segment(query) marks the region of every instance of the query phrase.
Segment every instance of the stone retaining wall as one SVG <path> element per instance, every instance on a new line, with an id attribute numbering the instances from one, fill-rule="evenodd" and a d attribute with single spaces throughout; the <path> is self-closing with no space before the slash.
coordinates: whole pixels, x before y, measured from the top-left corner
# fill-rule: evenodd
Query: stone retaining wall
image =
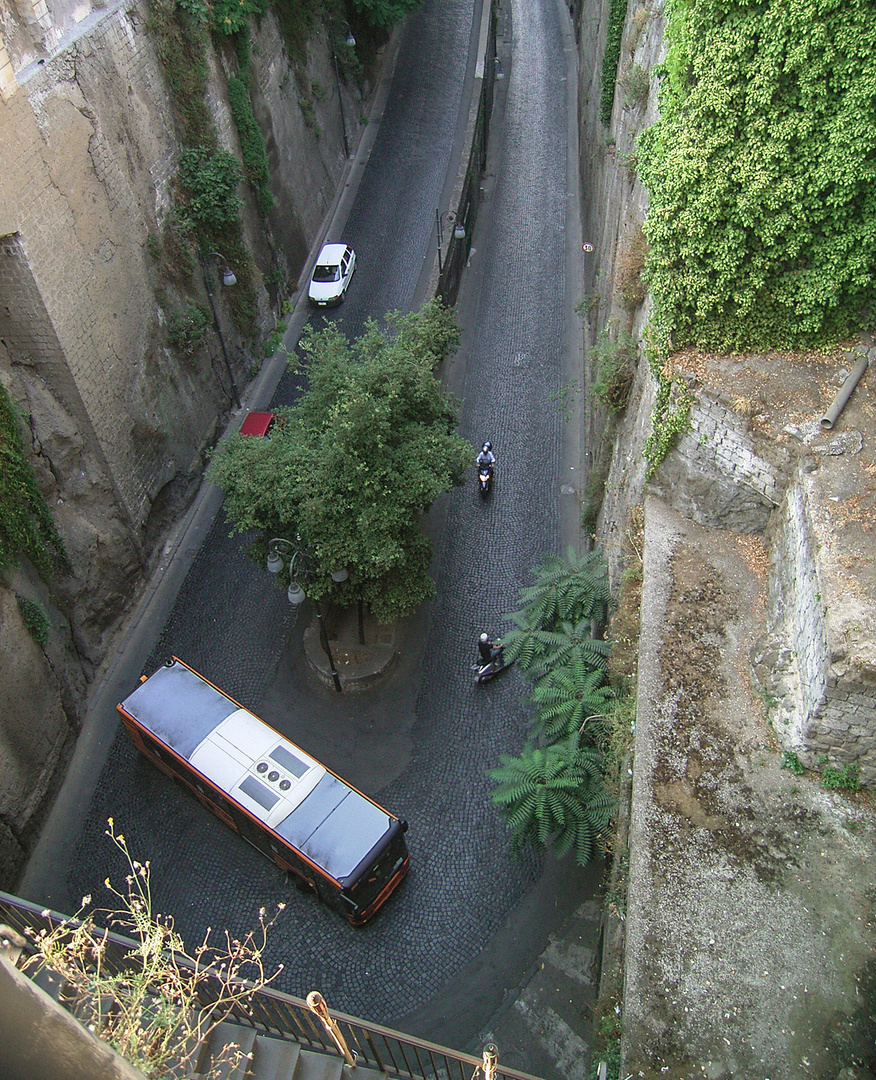
<path id="1" fill-rule="evenodd" d="M 671 501 L 676 510 L 700 524 L 732 529 L 742 533 L 763 533 L 774 509 L 781 501 L 787 482 L 788 454 L 752 434 L 745 419 L 734 410 L 730 402 L 702 387 L 694 389 L 695 399 L 690 411 L 690 427 L 680 437 L 674 450 L 661 467 L 652 487 Z"/>

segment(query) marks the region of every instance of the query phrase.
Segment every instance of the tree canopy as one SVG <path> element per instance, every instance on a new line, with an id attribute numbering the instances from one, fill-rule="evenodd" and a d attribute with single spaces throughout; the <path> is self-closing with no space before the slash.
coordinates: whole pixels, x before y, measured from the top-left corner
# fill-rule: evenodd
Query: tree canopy
<path id="1" fill-rule="evenodd" d="M 270 538 L 299 536 L 320 576 L 308 586 L 308 592 L 349 604 L 362 599 L 382 621 L 406 615 L 435 593 L 428 571 L 432 549 L 420 526 L 421 515 L 439 495 L 461 481 L 474 456 L 470 444 L 456 434 L 457 407 L 434 376 L 433 367 L 458 344 L 458 332 L 452 312 L 433 300 L 417 313 L 387 315 L 385 330 L 371 319 L 361 337 L 351 342 L 333 324 L 318 332 L 308 327 L 301 342 L 307 387 L 293 407 L 278 411 L 278 421 L 267 440 L 235 435 L 218 447 L 208 474 L 226 494 L 226 511 L 236 531 L 258 530 L 262 534 L 251 550 L 260 559 Z M 350 578 L 341 586 L 331 584 L 330 572 L 346 567 Z"/>
<path id="2" fill-rule="evenodd" d="M 666 343 L 724 349 L 806 346 L 844 338 L 861 327 L 876 281 L 876 25 L 870 0 L 795 0 L 789 3 L 736 0 L 671 0 L 667 28 L 668 48 L 660 99 L 661 118 L 639 138 L 639 169 L 650 198 L 645 231 L 652 250 L 646 270 Z"/>
<path id="3" fill-rule="evenodd" d="M 352 0 L 352 5 L 355 10 L 365 16 L 373 26 L 390 27 L 400 22 L 411 12 L 420 6 L 422 0 Z"/>

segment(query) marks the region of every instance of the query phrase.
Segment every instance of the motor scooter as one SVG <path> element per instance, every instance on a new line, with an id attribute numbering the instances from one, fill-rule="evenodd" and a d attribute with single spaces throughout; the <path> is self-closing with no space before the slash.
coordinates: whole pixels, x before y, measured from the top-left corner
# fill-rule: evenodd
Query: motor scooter
<path id="1" fill-rule="evenodd" d="M 506 664 L 504 660 L 504 645 L 496 645 L 493 651 L 495 655 L 488 661 L 479 660 L 479 662 L 471 665 L 472 670 L 475 674 L 475 680 L 478 685 L 485 683 L 501 672 L 510 668 L 514 661 Z"/>
<path id="2" fill-rule="evenodd" d="M 490 464 L 478 466 L 478 478 L 479 490 L 482 498 L 486 498 L 489 494 L 492 486 L 494 466 Z"/>

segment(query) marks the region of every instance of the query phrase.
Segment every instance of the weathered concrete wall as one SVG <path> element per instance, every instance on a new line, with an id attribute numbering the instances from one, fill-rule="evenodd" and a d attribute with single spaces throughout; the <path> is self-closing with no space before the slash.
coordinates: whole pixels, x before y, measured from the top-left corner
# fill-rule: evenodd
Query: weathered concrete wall
<path id="1" fill-rule="evenodd" d="M 0 683 L 3 687 L 4 699 L 16 715 L 5 714 L 0 729 L 0 882 L 12 882 L 27 851 L 31 827 L 39 815 L 56 771 L 63 762 L 75 730 L 63 703 L 57 680 L 48 659 L 25 628 L 20 615 L 15 592 L 3 587 L 0 591 Z"/>

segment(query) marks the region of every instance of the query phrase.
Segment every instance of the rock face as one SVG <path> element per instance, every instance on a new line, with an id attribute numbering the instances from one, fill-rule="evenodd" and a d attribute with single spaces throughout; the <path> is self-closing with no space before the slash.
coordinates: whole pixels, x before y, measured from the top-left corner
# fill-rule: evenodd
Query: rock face
<path id="1" fill-rule="evenodd" d="M 43 588 L 33 575 L 28 587 L 43 594 L 57 641 L 68 651 L 50 667 L 26 631 L 20 648 L 4 652 L 4 663 L 16 662 L 10 677 L 23 696 L 5 700 L 0 715 L 0 736 L 16 749 L 0 765 L 7 800 L 24 781 L 19 753 L 25 713 L 38 701 L 45 783 L 27 775 L 31 790 L 48 785 L 87 686 L 156 561 L 167 528 L 183 510 L 200 483 L 205 457 L 232 402 L 218 341 L 211 327 L 204 344 L 185 357 L 168 346 L 167 322 L 194 301 L 208 310 L 200 269 L 180 283 L 154 258 L 171 206 L 172 185 L 181 149 L 170 93 L 157 55 L 146 3 L 74 4 L 64 0 L 46 4 L 6 6 L 0 16 L 0 272 L 0 380 L 18 410 L 31 464 L 67 551 L 72 569 Z M 345 163 L 337 91 L 327 39 L 315 40 L 308 65 L 291 63 L 276 23 L 268 14 L 252 32 L 251 102 L 265 134 L 276 206 L 263 217 L 251 190 L 243 184 L 243 240 L 254 267 L 257 337 L 272 332 L 284 282 L 297 282 L 331 203 Z M 238 63 L 232 51 L 208 55 L 207 102 L 221 145 L 242 158 L 227 99 L 227 79 Z M 21 795 L 21 803 L 3 810 L 0 864 L 9 869 L 21 861 L 21 838 L 40 798 Z M 216 281 L 216 265 L 207 266 L 237 387 L 252 374 L 249 354 L 259 347 L 236 334 Z M 0 584 L 4 635 L 22 633 L 13 593 Z M 343 87 L 349 138 L 355 139 L 362 110 L 358 97 Z M 25 769 L 36 768 L 35 751 Z"/>
<path id="2" fill-rule="evenodd" d="M 0 591 L 0 683 L 3 687 L 4 714 L 0 732 L 0 881 L 12 882 L 26 854 L 32 824 L 39 815 L 56 771 L 63 762 L 76 728 L 65 708 L 56 676 L 46 656 L 24 627 L 15 592 L 5 588 Z"/>

